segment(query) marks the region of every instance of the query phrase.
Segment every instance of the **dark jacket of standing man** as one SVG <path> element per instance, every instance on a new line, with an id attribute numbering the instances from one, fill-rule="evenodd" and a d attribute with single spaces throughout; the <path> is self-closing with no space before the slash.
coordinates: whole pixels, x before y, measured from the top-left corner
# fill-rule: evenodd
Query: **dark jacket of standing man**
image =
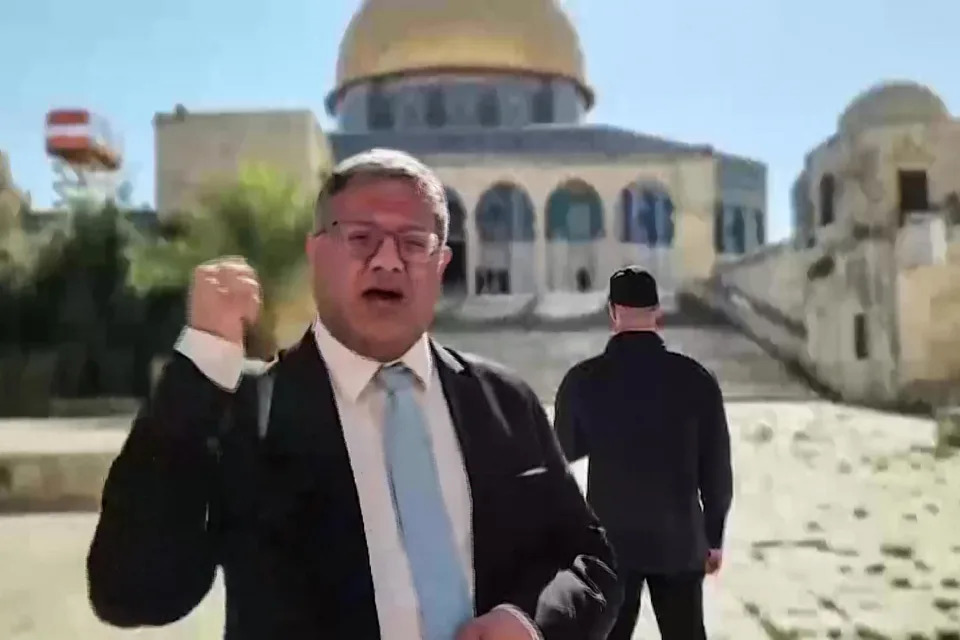
<path id="1" fill-rule="evenodd" d="M 556 429 L 569 461 L 589 456 L 588 500 L 603 524 L 617 555 L 620 576 L 625 586 L 625 601 L 610 640 L 628 640 L 637 620 L 643 584 L 648 584 L 663 640 L 693 640 L 704 636 L 702 616 L 702 576 L 719 570 L 725 523 L 732 496 L 732 475 L 728 429 L 720 389 L 714 377 L 695 360 L 667 349 L 656 331 L 660 318 L 659 298 L 654 277 L 634 266 L 615 272 L 610 281 L 610 312 L 614 333 L 603 353 L 574 366 L 562 381 L 556 397 Z"/>
<path id="2" fill-rule="evenodd" d="M 106 482 L 100 518 L 88 558 L 89 596 L 100 619 L 119 627 L 162 626 L 184 617 L 206 596 L 219 566 L 226 582 L 226 640 L 318 639 L 543 640 L 604 639 L 613 622 L 621 594 L 606 536 L 582 496 L 537 397 L 526 384 L 492 364 L 458 354 L 426 336 L 450 252 L 445 243 L 449 221 L 443 186 L 433 172 L 405 153 L 377 150 L 344 161 L 327 181 L 317 201 L 315 231 L 306 241 L 319 317 L 302 339 L 259 377 L 242 374 L 244 332 L 260 311 L 260 291 L 255 271 L 242 258 L 219 259 L 197 268 L 190 298 L 189 324 L 152 397 L 144 404 Z"/>

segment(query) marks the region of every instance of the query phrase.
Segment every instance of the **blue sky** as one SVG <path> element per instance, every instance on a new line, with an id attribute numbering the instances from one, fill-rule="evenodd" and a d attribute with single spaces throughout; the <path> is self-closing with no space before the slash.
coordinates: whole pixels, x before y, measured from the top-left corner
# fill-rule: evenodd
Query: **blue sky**
<path id="1" fill-rule="evenodd" d="M 899 78 L 923 82 L 937 91 L 955 113 L 960 107 L 960 48 L 957 44 L 960 3 L 953 0 L 658 0 L 564 0 L 577 26 L 598 102 L 588 119 L 691 142 L 705 143 L 768 163 L 771 239 L 785 238 L 790 230 L 789 188 L 806 151 L 833 132 L 838 114 L 858 92 L 881 80 Z M 105 115 L 122 137 L 129 177 L 135 184 L 135 201 L 153 202 L 153 114 L 183 102 L 190 110 L 301 107 L 314 109 L 326 129 L 333 125 L 323 112 L 323 98 L 332 85 L 340 36 L 360 0 L 166 0 L 144 3 L 127 0 L 10 0 L 4 4 L 0 33 L 0 148 L 10 152 L 15 178 L 40 207 L 51 204 L 53 175 L 43 149 L 43 116 L 51 107 L 84 106 Z"/>

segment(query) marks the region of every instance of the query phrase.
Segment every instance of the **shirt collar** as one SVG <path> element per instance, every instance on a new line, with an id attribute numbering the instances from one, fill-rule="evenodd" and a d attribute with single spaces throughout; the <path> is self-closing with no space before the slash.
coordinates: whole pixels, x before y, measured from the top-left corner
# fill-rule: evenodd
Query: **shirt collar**
<path id="1" fill-rule="evenodd" d="M 625 331 L 617 333 L 608 340 L 607 350 L 625 348 L 632 349 L 636 348 L 641 349 L 649 348 L 658 349 L 665 349 L 665 344 L 661 336 L 655 331 L 640 330 L 642 331 Z"/>
<path id="2" fill-rule="evenodd" d="M 381 367 L 392 364 L 401 363 L 410 369 L 416 376 L 424 389 L 428 388 L 432 377 L 433 364 L 427 335 L 423 334 L 413 346 L 400 358 L 396 362 L 383 363 L 360 355 L 352 351 L 334 337 L 318 318 L 313 325 L 313 332 L 320 352 L 335 385 L 352 402 L 356 402 L 360 395 L 370 383 Z"/>

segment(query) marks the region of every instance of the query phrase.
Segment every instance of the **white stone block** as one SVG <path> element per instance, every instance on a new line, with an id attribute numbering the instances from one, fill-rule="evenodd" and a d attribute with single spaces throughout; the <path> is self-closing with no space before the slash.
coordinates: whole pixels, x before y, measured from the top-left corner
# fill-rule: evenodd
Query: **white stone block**
<path id="1" fill-rule="evenodd" d="M 899 267 L 907 269 L 915 267 L 945 264 L 947 259 L 947 229 L 943 216 L 935 213 L 922 212 L 909 215 L 905 225 L 899 232 L 897 238 L 897 262 Z"/>

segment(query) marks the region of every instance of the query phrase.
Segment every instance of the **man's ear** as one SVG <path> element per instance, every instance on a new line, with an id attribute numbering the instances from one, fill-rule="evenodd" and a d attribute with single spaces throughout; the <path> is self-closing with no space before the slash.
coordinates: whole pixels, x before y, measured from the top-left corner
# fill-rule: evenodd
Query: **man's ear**
<path id="1" fill-rule="evenodd" d="M 452 258 L 452 251 L 449 246 L 445 245 L 441 249 L 441 253 L 440 258 L 437 265 L 438 271 L 438 275 L 442 276 L 446 269 Z"/>

